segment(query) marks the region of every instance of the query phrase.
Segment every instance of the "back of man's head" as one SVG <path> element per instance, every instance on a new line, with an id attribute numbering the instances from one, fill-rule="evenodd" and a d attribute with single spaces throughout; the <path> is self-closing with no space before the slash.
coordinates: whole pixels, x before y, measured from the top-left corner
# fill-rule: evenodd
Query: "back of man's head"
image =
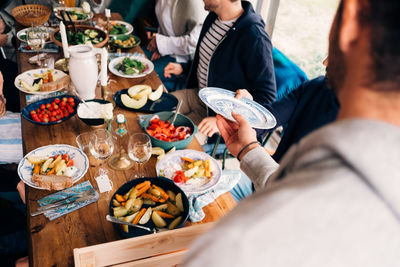
<path id="1" fill-rule="evenodd" d="M 361 25 L 366 25 L 370 28 L 371 48 L 371 55 L 373 63 L 371 67 L 376 82 L 385 82 L 390 81 L 395 82 L 400 85 L 400 4 L 400 0 L 359 0 L 360 4 L 359 21 Z M 400 90 L 400 86 L 397 88 Z"/>

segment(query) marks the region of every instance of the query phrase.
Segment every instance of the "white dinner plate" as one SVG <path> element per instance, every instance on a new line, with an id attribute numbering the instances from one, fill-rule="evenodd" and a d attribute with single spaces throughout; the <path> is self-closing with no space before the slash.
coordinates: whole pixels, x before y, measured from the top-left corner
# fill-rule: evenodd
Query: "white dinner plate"
<path id="1" fill-rule="evenodd" d="M 22 36 L 26 36 L 28 30 L 31 28 L 27 28 L 20 30 L 17 34 L 17 38 L 22 42 L 27 42 L 26 37 L 25 38 L 22 38 Z M 51 35 L 54 30 L 54 28 L 48 27 L 38 27 L 44 31 L 48 30 L 49 35 L 48 40 L 47 38 L 46 43 L 48 43 L 52 42 L 51 37 Z"/>
<path id="2" fill-rule="evenodd" d="M 139 61 L 145 64 L 146 68 L 143 73 L 128 75 L 115 69 L 115 65 L 116 65 L 121 62 L 126 57 L 124 56 L 113 59 L 110 62 L 108 66 L 110 71 L 110 72 L 117 76 L 125 78 L 136 78 L 143 77 L 149 74 L 154 70 L 154 66 L 152 62 L 146 58 L 141 56 L 129 56 L 129 58 Z"/>
<path id="3" fill-rule="evenodd" d="M 18 166 L 18 174 L 21 180 L 26 184 L 34 188 L 43 189 L 35 184 L 32 180 L 32 174 L 34 165 L 30 163 L 27 159 L 27 157 L 32 156 L 54 156 L 60 154 L 68 154 L 70 158 L 74 161 L 74 165 L 77 169 L 73 175 L 72 174 L 74 184 L 81 179 L 86 173 L 88 169 L 89 165 L 89 161 L 87 157 L 82 150 L 72 146 L 68 145 L 60 144 L 51 145 L 40 147 L 28 153 L 20 162 Z"/>
<path id="4" fill-rule="evenodd" d="M 189 149 L 182 150 L 178 150 L 167 154 L 157 163 L 156 168 L 157 175 L 165 177 L 173 180 L 175 173 L 183 163 L 181 158 L 184 157 L 190 158 L 196 160 L 205 160 L 209 158 L 212 172 L 212 178 L 196 178 L 192 179 L 191 183 L 176 184 L 187 194 L 198 194 L 203 193 L 210 190 L 215 186 L 216 186 L 221 176 L 221 169 L 216 160 L 209 155 L 203 152 L 198 151 Z"/>
<path id="5" fill-rule="evenodd" d="M 65 88 L 61 88 L 51 91 L 43 91 L 45 92 L 37 91 L 30 91 L 25 88 L 21 85 L 21 81 L 29 85 L 32 85 L 34 80 L 36 79 L 35 74 L 41 74 L 49 70 L 51 70 L 47 68 L 42 68 L 38 69 L 33 69 L 25 72 L 17 76 L 15 79 L 14 85 L 21 91 L 28 94 L 40 95 L 44 95 L 52 93 L 63 89 Z M 57 80 L 67 75 L 67 74 L 59 70 L 54 69 L 52 73 L 53 75 L 54 80 Z"/>
<path id="6" fill-rule="evenodd" d="M 78 12 L 84 14 L 83 9 L 84 8 L 78 7 L 56 7 L 52 10 L 54 11 L 54 15 L 60 20 L 62 20 L 62 16 L 61 15 L 60 10 L 71 11 L 73 10 Z M 79 20 L 73 20 L 73 22 L 83 22 L 89 20 L 93 18 L 94 14 L 95 13 L 91 12 L 83 19 Z M 66 16 L 65 20 L 69 21 L 69 19 L 67 15 Z"/>
<path id="7" fill-rule="evenodd" d="M 118 34 L 121 35 L 127 35 L 132 33 L 134 28 L 133 27 L 131 24 L 124 21 L 115 20 L 111 20 L 113 21 L 110 21 L 110 23 L 115 24 L 120 24 L 125 26 L 127 30 L 127 32 L 122 34 Z M 112 37 L 117 36 L 119 35 L 109 34 Z"/>
<path id="8" fill-rule="evenodd" d="M 235 96 L 235 92 L 224 89 L 213 87 L 208 87 L 200 90 L 199 95 L 200 99 L 210 108 L 216 113 L 221 115 L 227 119 L 235 121 L 231 115 L 232 110 L 236 113 L 241 114 L 253 128 L 262 129 L 270 129 L 276 126 L 276 120 L 272 113 L 264 107 L 256 102 L 246 98 L 236 99 Z"/>

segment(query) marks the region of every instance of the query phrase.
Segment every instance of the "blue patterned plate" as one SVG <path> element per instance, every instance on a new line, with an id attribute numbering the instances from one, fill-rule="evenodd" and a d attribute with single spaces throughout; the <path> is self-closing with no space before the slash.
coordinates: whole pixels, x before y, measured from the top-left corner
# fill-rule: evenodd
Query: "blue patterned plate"
<path id="1" fill-rule="evenodd" d="M 18 75 L 15 79 L 14 83 L 15 87 L 19 89 L 21 91 L 27 94 L 42 95 L 44 95 L 52 93 L 58 91 L 65 89 L 63 88 L 59 88 L 55 90 L 51 91 L 33 91 L 29 90 L 22 85 L 22 81 L 29 86 L 32 86 L 33 83 L 36 78 L 38 78 L 34 76 L 40 75 L 50 70 L 49 68 L 42 68 L 38 69 L 34 69 L 30 70 Z M 52 73 L 54 80 L 57 80 L 67 75 L 63 72 L 59 70 L 53 69 Z"/>
<path id="2" fill-rule="evenodd" d="M 20 179 L 26 184 L 34 188 L 43 189 L 36 185 L 32 180 L 32 174 L 34 165 L 30 163 L 27 159 L 27 157 L 32 156 L 53 156 L 59 154 L 68 154 L 70 158 L 75 162 L 73 166 L 77 168 L 72 175 L 73 179 L 73 183 L 75 183 L 83 177 L 87 171 L 89 166 L 89 161 L 87 157 L 82 150 L 72 146 L 68 145 L 60 144 L 51 145 L 40 147 L 28 153 L 20 162 L 17 169 Z"/>
<path id="3" fill-rule="evenodd" d="M 276 120 L 272 113 L 264 107 L 256 102 L 246 98 L 236 99 L 234 92 L 224 89 L 212 87 L 208 87 L 200 90 L 199 95 L 200 99 L 210 108 L 216 113 L 221 115 L 227 119 L 235 121 L 231 115 L 232 110 L 236 113 L 241 114 L 249 123 L 253 128 L 262 129 L 270 129 L 276 126 Z"/>

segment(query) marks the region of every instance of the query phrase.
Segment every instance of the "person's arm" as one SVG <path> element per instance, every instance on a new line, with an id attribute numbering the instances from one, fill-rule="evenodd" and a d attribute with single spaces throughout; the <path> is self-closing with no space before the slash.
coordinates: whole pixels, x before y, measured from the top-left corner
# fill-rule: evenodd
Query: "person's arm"
<path id="1" fill-rule="evenodd" d="M 256 190 L 264 188 L 272 174 L 279 168 L 279 164 L 275 162 L 267 152 L 257 142 L 256 134 L 255 130 L 251 128 L 250 124 L 239 114 L 232 112 L 232 115 L 236 122 L 232 122 L 227 120 L 221 116 L 217 114 L 217 126 L 225 142 L 226 146 L 232 155 L 238 158 L 241 162 L 241 168 L 254 183 Z"/>
<path id="2" fill-rule="evenodd" d="M 264 106 L 273 102 L 276 100 L 276 88 L 272 54 L 272 45 L 268 37 L 252 32 L 253 31 L 258 31 L 251 28 L 249 34 L 244 34 L 243 38 L 251 38 L 246 41 L 247 46 L 244 46 L 242 50 L 244 52 L 241 56 L 241 61 L 247 78 L 250 83 L 248 89 L 255 101 Z"/>
<path id="3" fill-rule="evenodd" d="M 203 25 L 199 24 L 194 27 L 191 32 L 186 35 L 173 37 L 174 36 L 167 36 L 160 34 L 156 34 L 156 42 L 158 51 L 161 56 L 170 55 L 179 55 L 183 56 L 192 54 L 195 52 L 200 33 L 202 26 Z"/>

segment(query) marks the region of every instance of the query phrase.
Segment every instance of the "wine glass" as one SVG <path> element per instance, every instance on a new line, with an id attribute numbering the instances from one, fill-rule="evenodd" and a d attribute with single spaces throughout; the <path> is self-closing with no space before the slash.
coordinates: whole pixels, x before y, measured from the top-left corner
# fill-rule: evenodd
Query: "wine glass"
<path id="1" fill-rule="evenodd" d="M 137 133 L 130 136 L 128 146 L 128 154 L 130 158 L 138 164 L 138 173 L 133 176 L 134 178 L 143 177 L 142 173 L 141 172 L 141 164 L 147 162 L 151 156 L 152 150 L 151 140 L 150 140 L 149 136 L 143 133 Z"/>
<path id="2" fill-rule="evenodd" d="M 108 176 L 108 170 L 105 168 L 103 166 L 104 161 L 111 156 L 114 150 L 114 146 L 113 137 L 111 133 L 105 129 L 96 129 L 92 134 L 90 138 L 90 142 L 89 144 L 90 150 L 93 156 L 101 161 L 97 176 L 101 176 L 105 175 Z"/>
<path id="3" fill-rule="evenodd" d="M 33 26 L 27 30 L 26 38 L 27 42 L 31 49 L 36 50 L 37 64 L 40 68 L 42 66 L 42 62 L 40 58 L 39 57 L 39 53 L 44 47 L 45 43 L 49 37 L 49 33 L 47 29 L 47 27 L 41 27 Z"/>

